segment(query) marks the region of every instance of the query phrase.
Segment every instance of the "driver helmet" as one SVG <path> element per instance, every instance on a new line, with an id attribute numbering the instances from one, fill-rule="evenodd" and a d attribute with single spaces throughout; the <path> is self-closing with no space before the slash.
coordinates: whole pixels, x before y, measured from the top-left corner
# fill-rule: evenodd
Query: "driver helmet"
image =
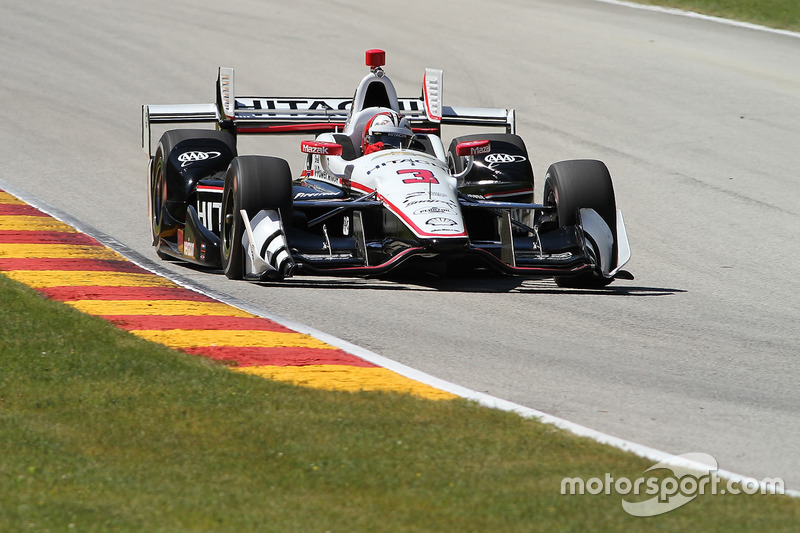
<path id="1" fill-rule="evenodd" d="M 362 148 L 364 154 L 368 154 L 382 149 L 399 148 L 408 148 L 413 138 L 413 132 L 407 119 L 395 111 L 384 111 L 376 114 L 369 120 L 364 129 L 363 135 Z"/>

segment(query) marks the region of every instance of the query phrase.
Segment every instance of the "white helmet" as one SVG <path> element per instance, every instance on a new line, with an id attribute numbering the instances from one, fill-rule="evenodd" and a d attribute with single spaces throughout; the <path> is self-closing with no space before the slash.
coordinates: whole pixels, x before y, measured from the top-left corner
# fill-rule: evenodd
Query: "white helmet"
<path id="1" fill-rule="evenodd" d="M 381 149 L 392 148 L 408 148 L 413 138 L 413 132 L 407 119 L 395 111 L 385 111 L 376 114 L 369 120 L 364 129 L 363 135 L 362 146 L 363 153 L 367 154 Z"/>

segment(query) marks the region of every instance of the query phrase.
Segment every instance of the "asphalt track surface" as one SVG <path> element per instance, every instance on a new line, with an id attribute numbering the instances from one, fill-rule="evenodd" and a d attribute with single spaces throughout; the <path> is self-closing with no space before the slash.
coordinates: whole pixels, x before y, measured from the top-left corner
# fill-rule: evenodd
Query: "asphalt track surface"
<path id="1" fill-rule="evenodd" d="M 800 261 L 800 175 L 800 38 L 586 0 L 526 0 L 490 5 L 478 1 L 402 3 L 388 12 L 384 3 L 338 2 L 198 1 L 80 2 L 3 0 L 0 4 L 0 137 L 1 179 L 53 205 L 153 260 L 146 214 L 145 157 L 139 146 L 142 103 L 211 103 L 217 66 L 236 67 L 237 94 L 349 96 L 364 73 L 363 51 L 376 46 L 387 50 L 387 71 L 402 96 L 417 96 L 424 67 L 443 68 L 446 104 L 517 108 L 518 131 L 526 140 L 537 177 L 537 199 L 548 164 L 563 159 L 598 158 L 610 167 L 634 254 L 628 267 L 637 277 L 601 291 L 560 290 L 550 280 L 482 279 L 404 279 L 382 280 L 299 278 L 278 284 L 233 283 L 221 275 L 163 262 L 163 266 L 201 285 L 293 321 L 303 323 L 440 378 L 673 454 L 700 452 L 714 455 L 721 468 L 758 478 L 782 476 L 788 489 L 800 489 L 800 362 Z M 242 151 L 282 154 L 300 172 L 299 138 L 246 140 Z"/>

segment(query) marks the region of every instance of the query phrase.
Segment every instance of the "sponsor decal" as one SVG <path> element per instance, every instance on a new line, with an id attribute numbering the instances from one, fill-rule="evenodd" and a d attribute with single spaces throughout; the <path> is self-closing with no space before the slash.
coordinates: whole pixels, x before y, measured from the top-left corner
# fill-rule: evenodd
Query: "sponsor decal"
<path id="1" fill-rule="evenodd" d="M 456 228 L 443 228 L 439 227 L 441 228 L 433 228 L 428 231 L 431 233 L 450 233 L 456 232 L 460 231 Z"/>
<path id="2" fill-rule="evenodd" d="M 444 217 L 435 217 L 426 221 L 425 225 L 438 226 L 453 226 L 458 225 L 456 221 L 452 219 Z"/>
<path id="3" fill-rule="evenodd" d="M 418 100 L 408 99 L 399 99 L 398 103 L 399 105 L 399 111 L 420 111 L 420 103 Z"/>
<path id="4" fill-rule="evenodd" d="M 505 164 L 509 163 L 522 162 L 527 160 L 527 158 L 521 155 L 514 155 L 502 153 L 495 153 L 485 156 L 484 161 L 492 167 L 497 164 Z"/>
<path id="5" fill-rule="evenodd" d="M 405 199 L 406 201 L 413 198 L 417 198 L 421 196 L 425 196 L 429 198 L 435 196 L 441 198 L 448 198 L 449 196 L 444 193 L 433 191 L 417 191 L 410 193 L 406 194 Z"/>
<path id="6" fill-rule="evenodd" d="M 213 232 L 217 228 L 221 228 L 222 222 L 222 203 L 218 202 L 198 201 L 197 206 L 197 211 L 198 217 L 204 227 Z"/>
<path id="7" fill-rule="evenodd" d="M 321 164 L 318 157 L 313 158 L 311 173 L 312 172 L 315 179 L 327 181 L 335 183 L 339 183 L 339 179 L 334 176 L 328 174 L 322 169 Z"/>
<path id="8" fill-rule="evenodd" d="M 432 157 L 428 158 L 428 159 L 417 156 L 413 157 L 406 157 L 383 162 L 376 164 L 374 168 L 366 171 L 366 175 L 370 175 L 371 173 L 379 170 L 388 165 L 394 165 L 407 164 L 412 167 L 419 165 L 425 165 L 434 167 L 444 171 L 443 165 L 439 160 Z M 376 158 L 391 157 L 397 155 L 393 153 L 385 153 L 377 152 Z"/>
<path id="9" fill-rule="evenodd" d="M 213 159 L 220 156 L 221 152 L 211 151 L 206 152 L 202 151 L 190 151 L 182 153 L 178 157 L 178 161 L 182 162 L 181 167 L 183 168 L 193 163 Z"/>
<path id="10" fill-rule="evenodd" d="M 427 199 L 422 200 L 410 201 L 405 201 L 404 204 L 407 208 L 413 205 L 422 204 L 443 204 L 454 208 L 456 204 L 452 202 L 441 200 Z"/>
<path id="11" fill-rule="evenodd" d="M 188 257 L 194 257 L 195 247 L 195 243 L 191 241 L 184 241 L 183 246 L 183 254 Z"/>
<path id="12" fill-rule="evenodd" d="M 351 100 L 347 99 L 321 99 L 275 98 L 260 98 L 251 100 L 245 99 L 236 99 L 236 106 L 237 110 L 282 110 L 291 111 L 314 110 L 338 110 L 343 111 L 349 108 L 351 104 Z"/>
<path id="13" fill-rule="evenodd" d="M 488 145 L 484 146 L 470 147 L 469 151 L 469 155 L 473 156 L 478 155 L 486 154 L 490 152 L 492 150 L 491 149 L 490 145 Z"/>
<path id="14" fill-rule="evenodd" d="M 435 203 L 444 204 L 454 209 L 457 204 L 451 200 L 443 199 L 434 199 L 433 196 L 440 198 L 447 198 L 446 194 L 434 192 L 430 194 L 424 191 L 421 191 L 407 194 L 402 202 L 405 207 L 422 203 L 430 204 Z M 414 199 L 419 198 L 421 199 Z"/>
<path id="15" fill-rule="evenodd" d="M 470 194 L 462 193 L 463 196 L 474 199 L 479 200 L 485 200 L 486 198 L 484 196 L 475 194 Z"/>
<path id="16" fill-rule="evenodd" d="M 343 111 L 349 110 L 352 105 L 352 99 L 346 98 L 253 98 L 236 98 L 236 110 L 275 110 L 298 111 L 310 110 Z M 422 103 L 416 99 L 398 99 L 399 111 L 419 111 Z"/>
<path id="17" fill-rule="evenodd" d="M 431 171 L 422 169 L 404 169 L 396 171 L 398 175 L 404 175 L 409 174 L 415 177 L 410 178 L 402 179 L 403 184 L 418 184 L 423 183 L 438 184 L 439 182 L 435 176 Z"/>
<path id="18" fill-rule="evenodd" d="M 319 143 L 320 144 L 316 144 L 304 143 L 301 147 L 303 153 L 311 154 L 324 155 L 329 155 L 330 151 L 333 147 Z"/>
<path id="19" fill-rule="evenodd" d="M 331 193 L 323 192 L 300 192 L 294 195 L 295 200 L 296 199 L 316 197 L 322 197 L 331 196 Z"/>
<path id="20" fill-rule="evenodd" d="M 419 209 L 414 212 L 415 215 L 428 214 L 452 214 L 453 210 L 449 207 L 446 208 L 434 206 L 429 208 L 423 208 Z"/>

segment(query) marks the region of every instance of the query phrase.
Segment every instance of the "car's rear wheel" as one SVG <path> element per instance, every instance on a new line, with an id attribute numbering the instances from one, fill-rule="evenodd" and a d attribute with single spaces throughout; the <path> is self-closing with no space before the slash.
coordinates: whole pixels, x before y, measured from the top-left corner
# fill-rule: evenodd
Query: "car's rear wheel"
<path id="1" fill-rule="evenodd" d="M 165 223 L 165 219 L 178 216 L 174 213 L 169 213 L 169 205 L 184 200 L 185 191 L 179 190 L 173 191 L 169 189 L 168 169 L 168 160 L 173 150 L 183 141 L 214 142 L 224 141 L 232 154 L 236 155 L 236 147 L 235 140 L 230 133 L 219 131 L 195 129 L 179 129 L 165 132 L 160 138 L 150 170 L 149 182 L 148 209 L 150 220 L 152 243 L 155 247 L 159 245 L 159 239 L 172 229 Z M 168 258 L 164 253 L 157 251 L 159 257 Z"/>
<path id="2" fill-rule="evenodd" d="M 611 229 L 612 235 L 616 236 L 616 202 L 611 177 L 605 163 L 595 160 L 571 160 L 556 163 L 550 166 L 547 172 L 544 186 L 543 205 L 556 206 L 558 227 L 576 225 L 578 218 L 578 211 L 583 208 L 590 208 L 595 210 Z M 603 277 L 597 270 L 574 276 L 555 276 L 555 282 L 562 287 L 599 288 L 609 284 L 612 280 Z M 612 264 L 616 263 L 616 257 L 611 257 Z"/>
<path id="3" fill-rule="evenodd" d="M 228 279 L 242 279 L 244 275 L 245 252 L 242 242 L 244 227 L 241 211 L 245 211 L 250 220 L 262 209 L 289 209 L 292 201 L 292 184 L 290 168 L 284 159 L 266 156 L 241 156 L 233 159 L 226 174 L 222 202 L 222 224 L 220 236 L 220 245 L 223 270 Z"/>
<path id="4" fill-rule="evenodd" d="M 165 165 L 162 146 L 160 142 L 151 168 L 148 212 L 150 216 L 151 235 L 152 239 L 152 245 L 158 246 L 163 217 L 163 207 L 166 201 Z M 156 252 L 159 257 L 163 259 L 169 258 L 157 248 Z"/>

